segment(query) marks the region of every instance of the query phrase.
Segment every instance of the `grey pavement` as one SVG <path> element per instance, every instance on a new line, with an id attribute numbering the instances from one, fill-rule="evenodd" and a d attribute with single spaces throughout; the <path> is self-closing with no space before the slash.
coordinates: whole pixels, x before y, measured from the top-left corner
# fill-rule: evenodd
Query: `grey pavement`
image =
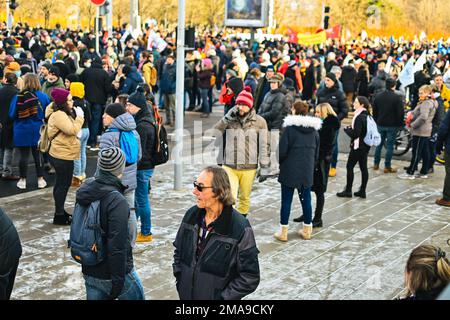
<path id="1" fill-rule="evenodd" d="M 326 199 L 324 218 L 324 228 L 314 229 L 313 238 L 309 241 L 301 240 L 296 234 L 300 224 L 290 223 L 289 239 L 287 243 L 278 242 L 272 236 L 279 224 L 280 197 L 280 184 L 274 179 L 261 183 L 255 181 L 251 199 L 250 222 L 253 228 L 260 253 L 261 282 L 258 289 L 246 299 L 392 299 L 403 292 L 403 273 L 407 257 L 413 248 L 424 243 L 438 245 L 448 252 L 449 248 L 446 242 L 450 237 L 450 209 L 438 206 L 433 203 L 441 194 L 444 172 L 443 166 L 436 166 L 434 175 L 430 179 L 408 180 L 397 179 L 395 175 L 370 170 L 367 199 L 341 199 L 334 195 L 344 187 L 346 154 L 340 153 L 337 177 L 330 178 Z M 85 299 L 85 290 L 80 266 L 71 258 L 67 243 L 70 228 L 52 225 L 53 209 L 52 188 L 0 198 L 0 205 L 14 221 L 22 240 L 23 252 L 12 296 L 13 299 Z M 137 244 L 134 252 L 135 266 L 145 289 L 146 299 L 178 299 L 172 274 L 173 240 L 185 211 L 193 205 L 192 182 L 205 164 L 186 158 L 184 164 L 183 191 L 173 191 L 173 163 L 168 163 L 158 167 L 152 180 L 151 203 L 154 240 L 147 244 Z M 294 199 L 291 220 L 302 212 L 298 199 Z M 67 208 L 73 208 L 75 189 L 71 188 L 67 201 Z M 355 190 L 360 180 L 359 170 L 355 170 Z M 393 165 L 400 168 L 407 164 L 403 161 L 395 160 Z M 220 118 L 218 111 L 209 121 L 214 122 L 214 117 Z"/>

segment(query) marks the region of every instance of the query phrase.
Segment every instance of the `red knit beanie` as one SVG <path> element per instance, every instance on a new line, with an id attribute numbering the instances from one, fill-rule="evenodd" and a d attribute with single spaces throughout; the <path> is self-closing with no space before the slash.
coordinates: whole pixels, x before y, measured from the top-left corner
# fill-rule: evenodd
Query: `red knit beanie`
<path id="1" fill-rule="evenodd" d="M 249 107 L 250 109 L 253 108 L 253 101 L 254 103 L 253 97 L 251 91 L 251 87 L 247 86 L 246 86 L 242 92 L 237 96 L 235 103 L 237 105 L 245 105 Z"/>

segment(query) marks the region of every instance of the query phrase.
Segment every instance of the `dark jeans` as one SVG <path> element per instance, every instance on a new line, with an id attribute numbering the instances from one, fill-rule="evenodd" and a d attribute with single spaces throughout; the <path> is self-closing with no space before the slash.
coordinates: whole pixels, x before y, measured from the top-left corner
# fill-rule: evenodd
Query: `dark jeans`
<path id="1" fill-rule="evenodd" d="M 88 141 L 88 145 L 92 146 L 90 147 L 95 147 L 97 144 L 97 135 L 101 134 L 102 128 L 102 117 L 105 106 L 100 104 L 91 104 L 91 113 L 92 117 L 89 123 L 89 129 L 90 135 Z"/>
<path id="2" fill-rule="evenodd" d="M 205 88 L 201 88 L 200 91 L 202 99 L 202 112 L 206 114 L 209 114 L 210 112 L 210 103 L 211 101 L 209 97 L 209 89 Z"/>
<path id="3" fill-rule="evenodd" d="M 433 168 L 436 160 L 436 145 L 437 133 L 436 135 L 431 137 L 429 140 L 429 153 L 430 157 L 429 164 L 429 169 Z"/>
<path id="4" fill-rule="evenodd" d="M 385 144 L 386 149 L 385 160 L 385 168 L 391 168 L 391 161 L 393 153 L 394 146 L 398 129 L 397 127 L 386 127 L 378 126 L 378 130 L 381 136 L 381 141 L 380 145 L 376 147 L 374 161 L 375 166 L 380 164 L 381 158 L 381 154 L 382 148 Z"/>
<path id="5" fill-rule="evenodd" d="M 333 143 L 333 147 L 332 156 L 331 166 L 332 168 L 336 168 L 338 159 L 339 148 L 339 144 L 338 140 L 339 136 L 339 130 L 337 130 L 336 133 L 335 139 Z"/>
<path id="6" fill-rule="evenodd" d="M 348 159 L 346 169 L 347 167 L 347 177 L 346 190 L 351 192 L 354 178 L 354 174 L 353 170 L 358 162 L 361 172 L 362 180 L 360 190 L 365 192 L 367 186 L 369 174 L 368 173 L 367 163 L 369 150 L 364 150 L 360 148 L 356 150 L 351 149 Z"/>
<path id="7" fill-rule="evenodd" d="M 56 179 L 53 191 L 53 196 L 55 204 L 55 215 L 64 215 L 65 211 L 64 206 L 68 191 L 71 185 L 72 178 L 74 167 L 74 160 L 64 160 L 51 157 L 55 171 L 56 175 Z"/>
<path id="8" fill-rule="evenodd" d="M 324 207 L 325 200 L 325 196 L 323 192 L 319 192 L 315 191 L 317 201 L 316 202 L 316 207 L 314 217 L 314 219 L 321 219 Z"/>
<path id="9" fill-rule="evenodd" d="M 44 174 L 43 169 L 43 160 L 41 156 L 41 153 L 38 151 L 37 146 L 33 146 L 35 147 L 18 147 L 20 154 L 19 167 L 20 177 L 22 178 L 26 178 L 27 176 L 28 165 L 29 155 L 30 151 L 31 151 L 35 164 L 36 169 L 37 177 L 43 177 Z"/>
<path id="10" fill-rule="evenodd" d="M 444 182 L 443 195 L 443 199 L 447 201 L 450 201 L 450 152 L 445 152 L 445 171 L 446 173 Z"/>
<path id="11" fill-rule="evenodd" d="M 280 224 L 283 225 L 288 225 L 291 208 L 295 188 L 291 188 L 282 184 L 281 187 L 281 199 Z M 311 190 L 311 188 L 303 188 L 303 187 L 299 190 L 297 189 L 302 208 L 304 219 L 304 224 L 311 224 L 312 220 Z"/>
<path id="12" fill-rule="evenodd" d="M 420 169 L 420 174 L 425 175 L 428 173 L 430 160 L 429 137 L 425 137 L 413 136 L 412 139 L 412 158 L 409 167 L 407 171 L 408 174 L 413 175 L 416 170 L 421 159 L 423 160 L 421 171 Z"/>

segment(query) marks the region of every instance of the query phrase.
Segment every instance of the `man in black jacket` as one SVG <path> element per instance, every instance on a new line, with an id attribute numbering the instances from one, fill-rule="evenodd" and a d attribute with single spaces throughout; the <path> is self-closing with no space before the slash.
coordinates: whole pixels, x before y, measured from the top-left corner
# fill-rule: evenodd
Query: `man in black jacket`
<path id="1" fill-rule="evenodd" d="M 12 292 L 16 274 L 18 268 L 20 256 L 22 255 L 22 249 L 20 239 L 16 229 L 11 220 L 0 207 L 0 300 L 9 300 Z"/>
<path id="2" fill-rule="evenodd" d="M 136 130 L 139 134 L 141 143 L 142 157 L 138 163 L 137 170 L 137 186 L 135 191 L 136 215 L 141 218 L 141 232 L 137 235 L 136 242 L 148 242 L 152 241 L 151 222 L 151 210 L 148 193 L 150 181 L 153 174 L 154 168 L 153 160 L 156 147 L 156 129 L 152 122 L 152 119 L 142 87 L 138 87 L 137 91 L 129 96 L 126 108 L 128 112 L 134 116 L 136 124 Z"/>
<path id="3" fill-rule="evenodd" d="M 4 86 L 0 90 L 0 177 L 9 180 L 18 180 L 20 177 L 14 175 L 12 169 L 13 145 L 13 121 L 8 117 L 11 100 L 18 92 L 16 86 L 18 79 L 15 73 L 7 73 L 3 81 Z"/>
<path id="4" fill-rule="evenodd" d="M 111 80 L 107 72 L 105 71 L 100 63 L 93 61 L 91 66 L 83 71 L 80 76 L 81 81 L 85 87 L 85 98 L 90 104 L 92 117 L 89 125 L 90 137 L 89 135 L 88 145 L 90 145 L 92 151 L 97 151 L 97 136 L 101 131 L 102 117 L 108 95 L 111 91 Z"/>
<path id="5" fill-rule="evenodd" d="M 381 136 L 381 143 L 376 148 L 374 160 L 374 170 L 379 170 L 379 166 L 381 159 L 381 153 L 383 145 L 386 144 L 385 166 L 384 173 L 394 173 L 398 170 L 392 168 L 391 163 L 394 145 L 396 138 L 397 132 L 404 124 L 404 104 L 401 96 L 395 92 L 396 82 L 393 78 L 388 78 L 386 81 L 386 90 L 375 96 L 373 107 L 373 115 L 374 119 L 377 124 L 378 130 Z"/>
<path id="6" fill-rule="evenodd" d="M 85 281 L 87 300 L 94 300 L 117 299 L 122 300 L 144 300 L 144 291 L 140 280 L 134 269 L 131 243 L 128 234 L 128 221 L 130 210 L 127 201 L 123 195 L 126 188 L 121 182 L 121 178 L 125 165 L 125 156 L 117 146 L 100 150 L 97 164 L 98 168 L 95 179 L 89 179 L 81 186 L 76 195 L 76 202 L 82 206 L 87 206 L 100 199 L 100 220 L 101 228 L 105 233 L 102 239 L 106 253 L 105 261 L 93 266 L 82 265 L 82 271 Z"/>
<path id="7" fill-rule="evenodd" d="M 286 99 L 285 95 L 281 89 L 281 86 L 284 80 L 284 76 L 278 72 L 268 80 L 270 86 L 270 90 L 264 98 L 259 110 L 258 109 L 258 114 L 266 120 L 268 128 L 268 130 L 280 130 L 284 119 L 287 115 L 287 111 L 285 107 L 286 103 Z"/>

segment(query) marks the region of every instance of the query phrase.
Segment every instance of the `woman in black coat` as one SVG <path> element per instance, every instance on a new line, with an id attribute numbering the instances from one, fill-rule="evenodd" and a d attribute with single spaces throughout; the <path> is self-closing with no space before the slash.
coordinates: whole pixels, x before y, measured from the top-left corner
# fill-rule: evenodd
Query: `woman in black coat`
<path id="1" fill-rule="evenodd" d="M 366 66 L 365 65 L 361 65 L 358 70 L 358 71 L 356 79 L 356 94 L 359 96 L 369 97 L 368 87 L 369 81 L 369 73 Z"/>
<path id="2" fill-rule="evenodd" d="M 273 236 L 278 240 L 283 241 L 287 241 L 288 224 L 292 201 L 295 189 L 297 189 L 305 218 L 303 225 L 303 229 L 300 229 L 299 235 L 306 240 L 311 239 L 312 226 L 311 188 L 313 184 L 314 167 L 319 155 L 319 135 L 317 131 L 321 126 L 321 120 L 317 118 L 306 115 L 308 111 L 309 107 L 307 103 L 302 101 L 298 101 L 293 104 L 291 111 L 292 115 L 286 117 L 283 126 L 284 128 L 279 145 L 279 155 L 280 171 L 278 180 L 281 185 L 281 195 L 282 201 L 280 213 L 280 230 Z"/>
<path id="3" fill-rule="evenodd" d="M 352 122 L 352 126 L 347 126 L 344 130 L 347 135 L 351 138 L 350 152 L 347 163 L 347 183 L 344 191 L 337 193 L 337 197 L 352 197 L 352 187 L 354 176 L 353 170 L 357 163 L 359 163 L 362 177 L 362 182 L 359 191 L 354 193 L 354 195 L 362 198 L 366 198 L 366 188 L 368 181 L 368 174 L 367 161 L 370 148 L 371 147 L 363 142 L 367 132 L 367 116 L 369 115 L 370 103 L 366 97 L 358 96 L 355 100 L 353 105 L 355 109 L 355 113 Z"/>
<path id="4" fill-rule="evenodd" d="M 328 178 L 332 155 L 333 148 L 336 134 L 340 127 L 340 124 L 336 114 L 329 103 L 323 103 L 316 106 L 314 115 L 322 120 L 322 126 L 319 131 L 320 139 L 319 157 L 314 170 L 314 181 L 312 189 L 315 192 L 317 201 L 315 210 L 314 219 L 312 220 L 313 228 L 323 227 L 322 216 L 325 200 L 325 193 L 327 189 Z M 294 219 L 294 222 L 303 222 L 304 219 L 303 215 L 298 218 Z"/>
<path id="5" fill-rule="evenodd" d="M 0 300 L 9 300 L 13 287 L 15 278 L 19 263 L 19 259 L 22 253 L 22 249 L 18 233 L 11 220 L 0 207 Z"/>

